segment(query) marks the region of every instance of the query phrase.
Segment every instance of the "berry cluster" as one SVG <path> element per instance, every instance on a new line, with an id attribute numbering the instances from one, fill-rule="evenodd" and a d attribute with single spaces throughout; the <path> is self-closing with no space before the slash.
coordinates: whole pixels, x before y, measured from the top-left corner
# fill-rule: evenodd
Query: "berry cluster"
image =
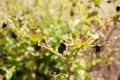
<path id="1" fill-rule="evenodd" d="M 66 49 L 66 43 L 64 39 L 60 44 L 59 48 L 58 46 L 58 51 L 59 53 L 63 53 Z"/>

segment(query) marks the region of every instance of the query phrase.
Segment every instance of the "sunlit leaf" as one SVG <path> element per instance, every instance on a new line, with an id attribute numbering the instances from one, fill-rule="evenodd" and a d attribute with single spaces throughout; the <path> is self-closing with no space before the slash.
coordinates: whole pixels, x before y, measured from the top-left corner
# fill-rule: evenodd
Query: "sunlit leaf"
<path id="1" fill-rule="evenodd" d="M 94 12 L 89 13 L 87 17 L 88 18 L 90 18 L 95 16 L 99 13 L 96 11 L 92 11 Z"/>
<path id="2" fill-rule="evenodd" d="M 8 19 L 7 20 L 11 23 L 9 24 L 12 24 L 12 27 L 19 27 L 19 25 L 18 21 L 14 18 L 10 16 L 6 18 Z"/>
<path id="3" fill-rule="evenodd" d="M 89 34 L 92 38 L 93 39 L 95 40 L 99 38 L 99 34 L 97 33 L 93 34 L 89 33 Z"/>
<path id="4" fill-rule="evenodd" d="M 97 22 L 98 22 L 100 26 L 104 24 L 103 23 L 102 20 L 98 17 L 96 16 L 95 18 Z"/>
<path id="5" fill-rule="evenodd" d="M 97 64 L 100 60 L 101 59 L 99 59 L 95 57 L 94 57 L 91 62 L 91 63 L 93 66 Z"/>
<path id="6" fill-rule="evenodd" d="M 77 39 L 75 40 L 76 46 L 80 48 L 82 45 L 82 43 L 80 39 Z"/>
<path id="7" fill-rule="evenodd" d="M 67 75 L 65 74 L 58 74 L 54 76 L 53 76 L 51 80 L 66 80 Z"/>
<path id="8" fill-rule="evenodd" d="M 85 42 L 84 41 L 83 45 L 85 48 L 92 39 L 92 37 L 88 37 L 90 38 L 87 38 Z"/>
<path id="9" fill-rule="evenodd" d="M 95 5 L 99 6 L 101 2 L 101 0 L 94 0 Z"/>
<path id="10" fill-rule="evenodd" d="M 15 71 L 16 66 L 12 66 L 10 69 L 6 70 L 6 74 L 5 75 L 7 79 L 7 80 L 11 80 L 12 76 Z"/>
<path id="11" fill-rule="evenodd" d="M 28 34 L 29 39 L 33 41 L 33 42 L 37 42 L 41 41 L 42 36 L 41 35 L 40 33 L 35 31 L 36 30 L 31 29 L 29 33 Z"/>

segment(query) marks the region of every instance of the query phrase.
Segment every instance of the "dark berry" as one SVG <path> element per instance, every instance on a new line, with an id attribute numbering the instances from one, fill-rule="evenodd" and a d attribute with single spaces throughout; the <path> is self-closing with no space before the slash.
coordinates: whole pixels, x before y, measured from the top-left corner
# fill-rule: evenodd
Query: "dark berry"
<path id="1" fill-rule="evenodd" d="M 65 40 L 63 40 L 60 44 L 59 48 L 58 46 L 58 51 L 59 53 L 63 53 L 66 49 L 66 47 Z"/>
<path id="2" fill-rule="evenodd" d="M 97 53 L 101 51 L 101 45 L 100 44 L 96 44 L 95 47 L 95 52 Z"/>
<path id="3" fill-rule="evenodd" d="M 61 42 L 60 47 L 62 50 L 66 50 L 66 46 L 64 42 Z"/>
<path id="4" fill-rule="evenodd" d="M 109 3 L 111 3 L 111 0 L 106 1 Z"/>
<path id="5" fill-rule="evenodd" d="M 120 5 L 116 7 L 116 11 L 119 12 L 120 10 Z"/>
<path id="6" fill-rule="evenodd" d="M 34 46 L 34 50 L 38 51 L 38 50 L 42 49 L 41 48 L 40 44 L 36 43 Z"/>
<path id="7" fill-rule="evenodd" d="M 58 51 L 59 53 L 63 53 L 64 52 L 63 48 L 62 50 L 60 46 L 58 49 Z"/>
<path id="8" fill-rule="evenodd" d="M 51 72 L 51 74 L 49 75 L 53 76 L 57 74 L 56 72 Z"/>
<path id="9" fill-rule="evenodd" d="M 3 77 L 3 80 L 6 80 L 6 77 Z"/>
<path id="10" fill-rule="evenodd" d="M 42 39 L 41 42 L 45 44 L 48 44 L 48 38 L 46 37 Z"/>
<path id="11" fill-rule="evenodd" d="M 75 7 L 77 5 L 73 2 L 72 6 Z"/>
<path id="12" fill-rule="evenodd" d="M 0 56 L 6 56 L 6 53 L 4 52 L 0 52 Z"/>
<path id="13" fill-rule="evenodd" d="M 3 29 L 7 27 L 7 23 L 5 21 L 2 26 Z"/>
<path id="14" fill-rule="evenodd" d="M 71 10 L 70 15 L 73 16 L 74 16 L 74 12 L 75 11 Z"/>
<path id="15" fill-rule="evenodd" d="M 12 32 L 11 35 L 12 38 L 16 39 L 17 38 L 17 34 L 14 32 Z"/>
<path id="16" fill-rule="evenodd" d="M 17 74 L 18 73 L 14 72 L 11 80 L 17 80 Z"/>

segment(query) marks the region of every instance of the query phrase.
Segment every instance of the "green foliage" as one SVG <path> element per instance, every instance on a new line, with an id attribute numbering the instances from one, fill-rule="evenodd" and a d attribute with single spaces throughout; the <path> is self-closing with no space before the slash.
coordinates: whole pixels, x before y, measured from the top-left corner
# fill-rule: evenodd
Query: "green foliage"
<path id="1" fill-rule="evenodd" d="M 16 72 L 18 73 L 18 80 L 75 80 L 75 78 L 79 79 L 80 80 L 91 80 L 90 71 L 89 73 L 86 69 L 90 66 L 94 66 L 101 61 L 101 56 L 99 57 L 97 56 L 101 53 L 96 54 L 93 50 L 89 51 L 89 45 L 93 45 L 93 46 L 99 42 L 104 41 L 104 37 L 101 37 L 102 32 L 101 31 L 97 31 L 96 28 L 101 28 L 105 31 L 107 30 L 106 27 L 108 28 L 108 25 L 103 25 L 104 24 L 102 20 L 100 18 L 99 11 L 87 8 L 91 5 L 95 5 L 100 6 L 101 2 L 101 0 L 93 0 L 89 2 L 91 3 L 86 3 L 86 1 L 80 2 L 77 0 L 73 1 L 65 0 L 58 1 L 60 0 L 51 1 L 53 0 L 25 0 L 25 2 L 19 1 L 9 0 L 3 1 L 5 0 L 1 1 L 0 2 L 0 3 L 4 3 L 0 9 L 2 14 L 4 15 L 4 20 L 2 16 L 0 21 L 1 26 L 0 31 L 0 52 L 5 52 L 7 56 L 0 55 L 0 69 L 6 72 L 1 74 L 0 75 L 1 75 L 5 76 L 7 80 L 11 80 L 12 77 L 15 71 Z M 64 39 L 66 41 L 65 45 L 65 49 L 64 53 L 60 53 L 58 52 L 58 48 L 60 44 Z M 11 32 L 16 33 L 17 37 L 15 39 L 11 38 Z M 117 25 L 117 21 L 119 21 L 119 15 L 118 15 L 113 18 Z M 7 26 L 4 28 L 2 28 L 2 24 L 7 21 Z M 39 44 L 39 49 L 35 50 L 35 46 L 34 46 L 36 43 Z M 58 73 L 56 74 L 51 76 L 50 73 L 54 71 Z M 88 55 L 90 54 L 93 56 L 91 60 L 85 58 L 87 57 L 92 57 Z M 109 59 L 105 56 L 107 55 L 103 55 L 108 61 Z M 70 15 L 71 11 L 73 11 L 73 15 Z M 94 29 L 94 24 L 97 25 Z M 83 33 L 85 35 L 79 35 Z M 90 47 L 93 48 L 94 50 L 94 47 Z M 104 26 L 105 28 L 102 27 Z M 97 34 L 97 39 L 96 37 Z"/>

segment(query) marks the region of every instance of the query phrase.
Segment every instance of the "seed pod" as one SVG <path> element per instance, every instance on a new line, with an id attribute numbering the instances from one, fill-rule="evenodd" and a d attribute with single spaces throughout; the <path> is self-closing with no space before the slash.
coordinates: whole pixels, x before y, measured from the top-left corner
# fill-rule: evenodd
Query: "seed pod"
<path id="1" fill-rule="evenodd" d="M 101 51 L 101 45 L 100 44 L 96 44 L 95 47 L 95 53 L 97 53 Z"/>
<path id="2" fill-rule="evenodd" d="M 17 34 L 15 32 L 11 32 L 11 37 L 15 39 L 17 38 Z"/>
<path id="3" fill-rule="evenodd" d="M 41 47 L 39 43 L 36 43 L 34 46 L 34 50 L 37 51 L 41 49 Z"/>
<path id="4" fill-rule="evenodd" d="M 2 26 L 3 30 L 4 29 L 6 28 L 8 24 L 5 22 L 4 22 Z"/>
<path id="5" fill-rule="evenodd" d="M 120 10 L 120 6 L 119 4 L 116 8 L 116 11 L 119 12 Z"/>

